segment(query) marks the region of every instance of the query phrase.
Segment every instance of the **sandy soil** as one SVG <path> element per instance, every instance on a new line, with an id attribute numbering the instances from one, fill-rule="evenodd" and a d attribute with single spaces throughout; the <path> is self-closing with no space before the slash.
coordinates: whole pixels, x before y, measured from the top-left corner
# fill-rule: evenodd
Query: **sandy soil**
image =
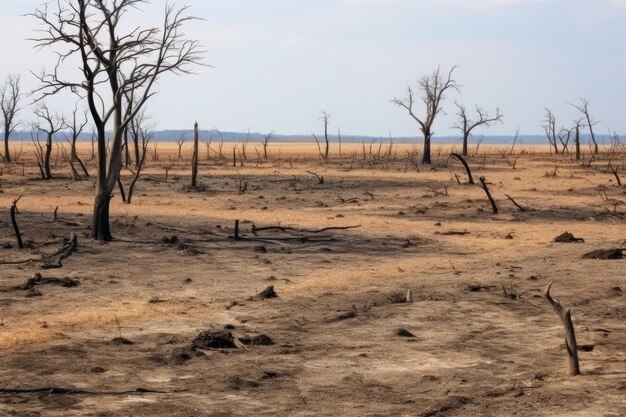
<path id="1" fill-rule="evenodd" d="M 189 146 L 178 160 L 176 144 L 159 144 L 158 162 L 150 158 L 129 206 L 116 195 L 112 203 L 114 242 L 103 244 L 88 239 L 94 180 L 73 181 L 67 163 L 57 157 L 52 181 L 40 181 L 27 145 L 19 163 L 2 167 L 0 255 L 0 415 L 31 416 L 535 416 L 626 416 L 626 317 L 624 260 L 583 259 L 582 255 L 595 249 L 626 248 L 624 193 L 607 167 L 608 162 L 625 170 L 626 155 L 601 155 L 589 167 L 574 164 L 568 156 L 550 156 L 538 147 L 521 146 L 505 157 L 505 147 L 483 147 L 470 161 L 476 179 L 485 175 L 500 210 L 494 215 L 481 187 L 469 185 L 461 163 L 447 157 L 450 148 L 437 147 L 433 169 L 413 165 L 414 147 L 406 145 L 393 146 L 343 145 L 343 157 L 322 163 L 311 146 L 272 144 L 269 161 L 261 161 L 250 144 L 245 166 L 232 167 L 232 147 L 224 145 L 222 160 L 212 151 L 200 167 L 201 190 L 189 190 Z M 563 325 L 542 294 L 548 283 L 553 282 L 552 294 L 571 310 L 580 346 L 581 376 L 568 377 Z M 235 336 L 237 348 L 192 348 L 192 341 L 202 332 L 225 330 Z M 43 258 L 57 251 L 71 232 L 78 234 L 78 249 L 57 269 L 43 269 Z M 20 195 L 18 221 L 29 249 L 17 250 L 8 210 L 12 201 Z M 79 281 L 76 287 L 40 283 L 34 290 L 16 289 L 39 271 L 43 278 L 71 278 Z M 555 243 L 554 238 L 567 230 L 585 242 Z M 253 296 L 272 284 L 279 298 L 261 300 Z M 240 344 L 260 335 L 267 335 L 275 344 Z M 235 219 L 240 219 L 242 240 L 232 239 Z M 123 170 L 123 181 L 127 187 L 133 173 Z M 528 210 L 520 211 L 506 195 Z M 405 303 L 409 288 L 414 302 Z M 255 230 L 278 225 L 284 229 Z M 89 160 L 88 146 L 80 151 Z"/>

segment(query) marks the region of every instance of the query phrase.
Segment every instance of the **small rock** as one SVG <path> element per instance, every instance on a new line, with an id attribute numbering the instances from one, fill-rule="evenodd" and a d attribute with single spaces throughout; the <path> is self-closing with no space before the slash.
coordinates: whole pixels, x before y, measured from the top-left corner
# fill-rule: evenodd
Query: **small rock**
<path id="1" fill-rule="evenodd" d="M 411 332 L 404 328 L 398 328 L 395 333 L 397 336 L 404 337 L 412 338 L 416 336 Z"/>

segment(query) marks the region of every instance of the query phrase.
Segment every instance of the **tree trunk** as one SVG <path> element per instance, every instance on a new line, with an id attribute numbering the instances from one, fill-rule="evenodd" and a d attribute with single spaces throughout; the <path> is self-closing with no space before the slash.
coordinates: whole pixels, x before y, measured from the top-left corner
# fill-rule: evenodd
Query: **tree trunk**
<path id="1" fill-rule="evenodd" d="M 192 165 L 192 169 L 191 188 L 195 188 L 197 184 L 198 159 L 199 158 L 198 151 L 199 134 L 198 129 L 198 124 L 197 121 L 194 125 L 194 141 L 193 146 Z"/>
<path id="2" fill-rule="evenodd" d="M 4 157 L 4 162 L 10 163 L 11 161 L 9 146 L 9 132 L 5 130 L 4 141 L 4 152 L 5 150 Z"/>
<path id="3" fill-rule="evenodd" d="M 580 161 L 581 154 L 580 153 L 580 130 L 578 126 L 576 126 L 575 140 L 576 154 L 576 161 Z"/>
<path id="4" fill-rule="evenodd" d="M 466 157 L 467 155 L 468 157 L 468 138 L 469 134 L 468 133 L 464 133 L 463 142 L 463 148 L 462 155 Z"/>
<path id="5" fill-rule="evenodd" d="M 134 149 L 135 167 L 138 168 L 141 162 L 139 146 L 139 134 L 138 131 L 136 135 L 135 133 L 132 138 L 133 139 Z"/>
<path id="6" fill-rule="evenodd" d="M 75 135 L 72 139 L 71 146 L 71 153 L 70 158 L 72 162 L 76 161 L 78 159 L 77 157 L 76 144 L 77 138 Z"/>
<path id="7" fill-rule="evenodd" d="M 96 193 L 92 223 L 92 237 L 100 241 L 112 241 L 112 236 L 110 231 L 109 218 L 109 205 L 111 196 L 106 189 L 102 189 L 99 187 Z"/>
<path id="8" fill-rule="evenodd" d="M 128 145 L 129 144 L 128 137 L 128 128 L 127 126 L 124 130 L 123 138 L 125 151 L 124 154 L 124 164 L 125 168 L 128 168 L 130 164 L 130 153 Z"/>
<path id="9" fill-rule="evenodd" d="M 44 163 L 45 179 L 48 180 L 52 178 L 52 176 L 50 166 L 50 159 L 52 151 L 52 134 L 48 134 L 46 145 L 46 150 L 44 159 Z"/>
<path id="10" fill-rule="evenodd" d="M 424 135 L 424 149 L 422 161 L 423 164 L 431 164 L 431 137 L 430 133 Z"/>

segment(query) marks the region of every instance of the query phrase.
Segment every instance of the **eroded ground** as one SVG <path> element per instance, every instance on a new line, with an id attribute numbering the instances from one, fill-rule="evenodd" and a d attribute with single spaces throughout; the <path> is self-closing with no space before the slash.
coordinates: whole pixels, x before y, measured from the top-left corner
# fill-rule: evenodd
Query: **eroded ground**
<path id="1" fill-rule="evenodd" d="M 343 159 L 323 164 L 309 151 L 286 147 L 282 155 L 267 162 L 247 161 L 244 167 L 232 167 L 232 161 L 201 161 L 201 190 L 188 190 L 188 160 L 177 160 L 175 152 L 149 163 L 129 206 L 115 197 L 112 203 L 114 242 L 102 245 L 88 238 L 94 180 L 72 181 L 68 165 L 58 161 L 54 181 L 39 181 L 32 162 L 5 167 L 1 179 L 1 262 L 0 389 L 42 389 L 38 392 L 1 392 L 0 415 L 37 416 L 249 416 L 253 415 L 328 416 L 626 416 L 626 317 L 624 260 L 582 259 L 582 255 L 595 249 L 626 248 L 624 194 L 606 164 L 624 168 L 624 155 L 604 155 L 585 168 L 565 157 L 531 153 L 504 157 L 502 148 L 469 159 L 476 179 L 485 176 L 501 211 L 494 215 L 481 187 L 466 184 L 467 177 L 459 162 L 439 155 L 434 170 L 413 167 L 410 147 L 396 148 L 394 156 L 347 149 Z M 553 281 L 552 294 L 571 310 L 579 341 L 582 376 L 568 377 L 562 324 L 541 293 Z M 228 349 L 191 349 L 192 340 L 202 331 L 225 329 L 241 340 L 266 334 L 275 344 Z M 72 232 L 78 235 L 78 249 L 57 269 L 42 269 L 41 257 L 55 252 Z M 18 221 L 30 249 L 17 250 L 7 208 L 20 194 Z M 40 284 L 31 289 L 15 289 L 39 271 L 43 278 L 73 278 L 79 286 Z M 568 230 L 585 242 L 555 243 L 553 238 Z M 279 298 L 260 300 L 252 297 L 272 284 Z M 242 240 L 232 240 L 235 219 L 240 219 Z M 507 193 L 527 211 L 521 211 L 506 198 Z M 414 302 L 404 302 L 409 288 Z M 284 229 L 255 230 L 270 226 L 280 226 Z M 133 174 L 124 170 L 126 185 Z"/>

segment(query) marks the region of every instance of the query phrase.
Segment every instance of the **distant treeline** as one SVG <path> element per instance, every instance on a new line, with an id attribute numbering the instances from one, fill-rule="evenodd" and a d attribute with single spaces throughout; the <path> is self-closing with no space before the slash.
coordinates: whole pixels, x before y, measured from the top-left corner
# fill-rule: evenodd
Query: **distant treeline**
<path id="1" fill-rule="evenodd" d="M 251 143 L 264 141 L 266 134 L 255 132 L 225 132 L 214 129 L 212 130 L 200 130 L 200 138 L 204 141 L 211 139 L 212 142 L 220 142 L 223 138 L 223 142 L 243 142 L 247 140 Z M 341 135 L 341 143 L 368 143 L 382 141 L 389 144 L 390 139 L 394 143 L 412 143 L 421 142 L 421 138 L 413 137 L 384 137 L 353 135 Z M 193 138 L 193 130 L 159 130 L 152 132 L 152 140 L 160 142 L 170 141 L 174 142 L 183 138 L 188 141 Z M 283 143 L 294 142 L 299 143 L 314 142 L 313 135 L 291 135 L 273 134 L 269 143 Z M 483 144 L 511 144 L 514 139 L 514 135 L 485 135 L 472 138 L 474 143 L 479 141 Z M 517 140 L 518 144 L 544 144 L 548 141 L 544 135 L 519 135 Z M 13 140 L 29 141 L 36 136 L 34 132 L 26 131 L 16 131 L 11 136 Z M 434 143 L 460 143 L 461 138 L 456 136 L 433 137 Z M 607 135 L 595 135 L 600 144 L 610 144 L 612 138 Z M 69 136 L 61 131 L 53 138 L 58 141 L 64 141 Z M 84 133 L 79 137 L 79 141 L 90 141 L 92 136 L 90 133 Z M 329 135 L 329 140 L 333 143 L 338 143 L 338 135 Z M 588 139 L 588 135 L 583 134 L 580 139 L 585 144 Z"/>

